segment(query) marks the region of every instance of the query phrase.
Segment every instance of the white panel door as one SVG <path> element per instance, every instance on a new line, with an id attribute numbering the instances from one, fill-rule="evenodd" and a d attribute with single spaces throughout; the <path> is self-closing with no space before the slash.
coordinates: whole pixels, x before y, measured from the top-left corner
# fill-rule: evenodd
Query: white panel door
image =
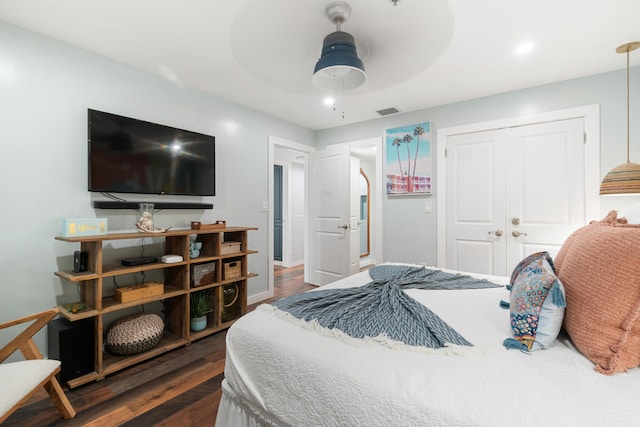
<path id="1" fill-rule="evenodd" d="M 505 148 L 506 140 L 504 131 L 489 131 L 458 135 L 447 138 L 447 268 L 458 270 L 488 274 L 498 274 L 506 269 L 505 219 L 506 191 Z"/>
<path id="2" fill-rule="evenodd" d="M 552 257 L 556 255 L 562 244 L 573 231 L 586 223 L 585 200 L 584 158 L 585 154 L 584 133 L 584 121 L 581 117 L 575 119 L 523 126 L 508 129 L 508 201 L 507 205 L 508 247 L 507 271 L 509 274 L 526 255 L 541 251 L 548 251 Z"/>
<path id="3" fill-rule="evenodd" d="M 309 154 L 309 283 L 320 286 L 350 275 L 350 205 L 351 188 L 350 155 L 348 147 L 338 147 L 319 152 Z"/>
<path id="4" fill-rule="evenodd" d="M 547 250 L 553 258 L 568 235 L 586 222 L 584 124 L 583 118 L 579 118 L 451 136 L 447 140 L 447 268 L 487 274 L 510 275 L 518 262 L 531 253 Z"/>

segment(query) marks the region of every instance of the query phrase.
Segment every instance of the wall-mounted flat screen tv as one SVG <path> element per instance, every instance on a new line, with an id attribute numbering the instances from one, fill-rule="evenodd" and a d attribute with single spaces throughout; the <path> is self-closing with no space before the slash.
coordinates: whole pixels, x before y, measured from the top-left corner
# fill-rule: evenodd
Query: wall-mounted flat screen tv
<path id="1" fill-rule="evenodd" d="M 215 137 L 203 134 L 95 110 L 88 109 L 88 190 L 94 192 L 105 192 L 155 194 L 211 196 L 215 195 Z"/>

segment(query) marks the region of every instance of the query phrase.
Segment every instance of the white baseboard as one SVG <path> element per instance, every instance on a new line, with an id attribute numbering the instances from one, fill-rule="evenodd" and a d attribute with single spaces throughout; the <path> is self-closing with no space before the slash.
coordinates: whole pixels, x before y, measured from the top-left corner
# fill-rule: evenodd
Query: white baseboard
<path id="1" fill-rule="evenodd" d="M 254 295 L 248 296 L 247 300 L 247 304 L 250 305 L 266 300 L 273 297 L 274 296 L 267 291 Z"/>

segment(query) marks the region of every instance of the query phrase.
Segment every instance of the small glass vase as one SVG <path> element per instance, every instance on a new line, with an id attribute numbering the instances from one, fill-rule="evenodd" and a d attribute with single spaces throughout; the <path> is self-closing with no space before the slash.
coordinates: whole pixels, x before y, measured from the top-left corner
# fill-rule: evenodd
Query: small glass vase
<path id="1" fill-rule="evenodd" d="M 139 203 L 138 215 L 137 217 L 136 226 L 141 233 L 148 232 L 152 232 L 154 229 L 153 215 L 154 205 L 153 203 Z"/>

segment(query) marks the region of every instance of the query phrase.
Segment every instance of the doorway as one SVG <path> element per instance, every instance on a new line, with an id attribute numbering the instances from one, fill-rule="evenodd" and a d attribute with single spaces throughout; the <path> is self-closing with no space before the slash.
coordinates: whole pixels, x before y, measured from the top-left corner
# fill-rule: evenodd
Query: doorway
<path id="1" fill-rule="evenodd" d="M 254 303 L 274 297 L 274 280 L 275 250 L 276 241 L 274 225 L 276 220 L 275 167 L 281 165 L 282 192 L 281 190 L 282 208 L 278 215 L 282 222 L 282 227 L 278 234 L 282 236 L 281 249 L 282 261 L 276 261 L 280 265 L 292 266 L 304 264 L 304 254 L 306 250 L 306 229 L 304 223 L 304 213 L 306 209 L 306 172 L 305 168 L 306 156 L 310 153 L 316 151 L 314 147 L 270 136 L 269 143 L 268 165 L 269 169 L 268 180 L 269 200 L 264 202 L 264 210 L 268 212 L 268 269 L 269 275 L 267 292 L 251 296 L 249 303 Z M 297 243 L 293 246 L 292 239 Z M 293 202 L 291 195 L 295 196 Z"/>
<path id="2" fill-rule="evenodd" d="M 360 266 L 375 264 L 377 260 L 383 260 L 382 245 L 382 201 L 379 193 L 383 187 L 382 180 L 382 159 L 381 138 L 376 138 L 348 143 L 354 156 L 361 158 L 364 169 L 370 180 L 370 215 L 369 219 L 370 233 L 370 255 L 360 259 Z M 305 216 L 308 209 L 308 197 L 306 193 L 307 177 L 307 156 L 317 150 L 313 147 L 276 137 L 270 136 L 269 141 L 269 199 L 268 206 L 274 206 L 274 177 L 272 172 L 277 158 L 284 152 L 290 152 L 299 161 L 303 161 L 304 167 L 304 178 L 305 189 L 301 190 L 304 194 L 304 206 Z M 266 209 L 269 213 L 268 221 L 269 235 L 269 276 L 268 291 L 251 297 L 249 302 L 254 303 L 274 296 L 274 244 L 273 240 L 274 232 L 273 228 L 274 222 L 273 209 Z M 308 228 L 305 222 L 302 232 L 304 243 L 303 247 L 305 268 L 304 275 L 305 282 L 309 282 L 307 265 L 309 252 L 308 243 Z M 286 217 L 283 233 L 283 258 L 287 255 L 286 242 Z M 283 182 L 287 181 L 288 172 L 286 166 L 283 170 Z M 283 189 L 284 200 L 286 200 L 287 189 Z M 283 216 L 286 216 L 287 209 L 283 207 Z"/>
<path id="3" fill-rule="evenodd" d="M 304 235 L 305 201 L 306 194 L 305 181 L 305 153 L 291 149 L 287 149 L 280 147 L 275 147 L 274 152 L 273 185 L 273 202 L 270 206 L 273 214 L 273 238 L 274 262 L 281 267 L 288 268 L 304 264 L 304 247 L 305 239 Z"/>

